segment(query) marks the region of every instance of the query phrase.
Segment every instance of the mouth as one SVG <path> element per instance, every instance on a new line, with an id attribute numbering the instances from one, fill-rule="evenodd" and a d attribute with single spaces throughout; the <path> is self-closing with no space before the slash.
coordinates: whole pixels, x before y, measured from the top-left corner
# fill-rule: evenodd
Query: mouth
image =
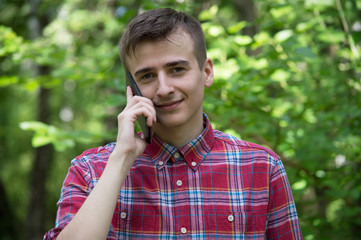
<path id="1" fill-rule="evenodd" d="M 165 111 L 171 111 L 175 109 L 180 105 L 183 100 L 174 100 L 176 101 L 172 101 L 156 104 L 155 103 L 155 107 L 160 110 Z"/>

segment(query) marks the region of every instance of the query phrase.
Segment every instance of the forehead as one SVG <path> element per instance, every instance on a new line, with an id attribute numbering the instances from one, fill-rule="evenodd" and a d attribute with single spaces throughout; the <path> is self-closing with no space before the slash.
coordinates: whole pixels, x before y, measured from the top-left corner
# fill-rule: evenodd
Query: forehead
<path id="1" fill-rule="evenodd" d="M 151 41 L 143 41 L 138 44 L 133 52 L 127 58 L 130 72 L 134 71 L 134 68 L 140 66 L 144 67 L 144 65 L 160 64 L 177 59 L 184 59 L 191 60 L 193 57 L 195 60 L 194 49 L 194 44 L 193 40 L 190 35 L 184 31 L 179 30 L 169 35 L 165 40 Z"/>

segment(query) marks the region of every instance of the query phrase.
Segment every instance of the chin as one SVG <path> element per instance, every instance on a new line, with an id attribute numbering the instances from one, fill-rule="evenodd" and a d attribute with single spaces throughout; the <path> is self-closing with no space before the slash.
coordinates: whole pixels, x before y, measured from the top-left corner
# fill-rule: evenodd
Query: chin
<path id="1" fill-rule="evenodd" d="M 177 116 L 167 115 L 169 116 L 165 116 L 159 117 L 157 115 L 157 125 L 158 125 L 164 128 L 176 128 L 181 126 L 185 124 L 186 122 L 186 118 L 185 120 L 184 116 Z"/>

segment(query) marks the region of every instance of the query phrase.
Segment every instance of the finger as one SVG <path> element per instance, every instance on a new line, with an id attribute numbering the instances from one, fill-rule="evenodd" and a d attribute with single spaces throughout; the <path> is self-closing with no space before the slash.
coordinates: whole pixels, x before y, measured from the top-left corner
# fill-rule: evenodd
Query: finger
<path id="1" fill-rule="evenodd" d="M 126 93 L 127 99 L 127 103 L 129 103 L 133 97 L 133 92 L 130 86 L 127 86 Z"/>
<path id="2" fill-rule="evenodd" d="M 153 104 L 149 106 L 150 116 L 147 117 L 147 125 L 150 127 L 152 127 L 153 123 L 155 123 L 157 121 L 156 116 L 156 112 L 154 107 Z"/>
<path id="3" fill-rule="evenodd" d="M 134 106 L 132 107 L 128 110 L 130 115 L 134 117 L 131 118 L 134 120 L 134 123 L 138 117 L 143 116 L 147 119 L 147 125 L 151 127 L 152 126 L 155 113 L 154 111 L 149 105 L 137 104 L 137 106 Z"/>
<path id="4" fill-rule="evenodd" d="M 142 114 L 146 117 L 150 119 L 148 120 L 147 121 L 148 125 L 152 124 L 152 122 L 156 122 L 156 113 L 155 108 L 153 103 L 150 99 L 140 96 L 133 96 L 127 103 L 126 109 L 129 110 L 133 110 L 139 108 L 144 108 L 148 109 L 151 114 L 150 115 L 146 115 Z"/>
<path id="5" fill-rule="evenodd" d="M 156 116 L 156 112 L 153 103 L 148 98 L 147 101 L 142 101 L 137 103 L 133 106 L 130 107 L 130 109 L 138 108 L 142 109 L 141 115 L 143 115 L 147 120 L 147 125 L 150 127 L 152 127 L 153 123 L 157 121 Z"/>

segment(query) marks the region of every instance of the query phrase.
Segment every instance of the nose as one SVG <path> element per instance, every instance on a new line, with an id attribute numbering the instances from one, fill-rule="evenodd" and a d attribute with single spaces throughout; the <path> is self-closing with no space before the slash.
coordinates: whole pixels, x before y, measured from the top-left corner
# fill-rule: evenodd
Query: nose
<path id="1" fill-rule="evenodd" d="M 158 76 L 158 81 L 157 96 L 162 97 L 167 96 L 173 93 L 174 93 L 174 88 L 172 84 L 171 79 L 164 73 L 159 73 Z"/>

